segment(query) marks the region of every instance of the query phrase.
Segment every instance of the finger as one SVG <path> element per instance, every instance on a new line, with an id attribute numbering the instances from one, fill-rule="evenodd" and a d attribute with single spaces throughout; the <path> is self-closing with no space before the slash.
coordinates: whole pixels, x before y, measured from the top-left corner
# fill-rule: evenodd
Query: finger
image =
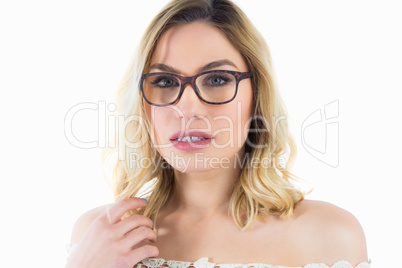
<path id="1" fill-rule="evenodd" d="M 109 222 L 112 224 L 119 222 L 125 213 L 130 210 L 135 208 L 144 207 L 147 203 L 143 200 L 140 198 L 127 198 L 129 199 L 120 200 L 107 211 L 106 216 L 107 217 L 109 218 Z"/>
<path id="2" fill-rule="evenodd" d="M 156 232 L 149 228 L 144 226 L 142 226 L 137 228 L 125 235 L 121 241 L 121 243 L 122 247 L 126 249 L 128 248 L 132 248 L 139 243 L 144 240 L 149 240 L 153 242 L 156 242 L 157 238 Z"/>
<path id="3" fill-rule="evenodd" d="M 133 215 L 117 223 L 116 224 L 114 228 L 116 228 L 116 233 L 120 236 L 122 236 L 135 229 L 141 226 L 143 226 L 147 227 L 151 229 L 153 228 L 153 223 L 151 219 L 142 215 Z"/>
<path id="4" fill-rule="evenodd" d="M 128 261 L 134 265 L 146 258 L 153 257 L 157 257 L 159 254 L 159 250 L 156 246 L 146 245 L 141 247 L 140 247 L 133 250 L 129 253 L 128 258 L 129 259 Z"/>

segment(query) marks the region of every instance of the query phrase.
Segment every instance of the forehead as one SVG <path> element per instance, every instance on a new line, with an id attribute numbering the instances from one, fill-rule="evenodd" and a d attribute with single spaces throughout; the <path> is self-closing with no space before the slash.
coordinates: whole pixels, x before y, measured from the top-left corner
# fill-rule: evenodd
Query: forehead
<path id="1" fill-rule="evenodd" d="M 180 71 L 182 75 L 190 76 L 195 74 L 199 68 L 211 62 L 219 60 L 227 59 L 233 62 L 238 67 L 237 71 L 248 71 L 246 62 L 240 53 L 230 42 L 220 30 L 213 26 L 204 22 L 195 22 L 188 24 L 174 26 L 162 34 L 158 41 L 157 45 L 151 58 L 150 66 L 154 64 L 164 64 L 169 65 Z M 236 70 L 236 68 L 231 66 L 224 66 L 218 69 Z"/>

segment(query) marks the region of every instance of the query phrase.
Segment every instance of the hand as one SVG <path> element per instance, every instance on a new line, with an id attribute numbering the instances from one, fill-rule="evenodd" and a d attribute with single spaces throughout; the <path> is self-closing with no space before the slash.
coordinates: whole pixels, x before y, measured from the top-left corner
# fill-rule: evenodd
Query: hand
<path id="1" fill-rule="evenodd" d="M 156 246 L 147 245 L 135 247 L 146 239 L 152 242 L 156 242 L 156 234 L 153 230 L 152 221 L 147 217 L 140 215 L 133 215 L 125 219 L 121 219 L 126 212 L 132 209 L 143 207 L 148 203 L 138 197 L 117 201 L 107 212 L 95 219 L 84 234 L 77 247 L 69 257 L 65 268 L 131 268 L 143 259 L 149 257 L 155 257 L 159 255 L 159 250 Z"/>

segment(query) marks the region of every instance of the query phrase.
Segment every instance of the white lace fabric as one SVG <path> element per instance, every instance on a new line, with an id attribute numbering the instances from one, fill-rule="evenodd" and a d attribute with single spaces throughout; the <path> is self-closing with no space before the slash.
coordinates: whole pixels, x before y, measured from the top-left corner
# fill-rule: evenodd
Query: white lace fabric
<path id="1" fill-rule="evenodd" d="M 209 262 L 208 257 L 203 257 L 193 262 L 180 261 L 172 260 L 165 260 L 161 258 L 147 258 L 136 264 L 133 268 L 157 268 L 161 267 L 178 268 L 241 268 L 371 268 L 371 260 L 368 262 L 363 262 L 354 267 L 351 263 L 347 261 L 341 260 L 330 266 L 323 263 L 316 263 L 308 264 L 304 266 L 293 267 L 273 265 L 269 264 L 257 263 L 242 264 L 234 263 L 217 264 L 212 262 Z M 75 247 L 76 249 L 77 244 L 70 245 L 71 244 L 67 243 L 66 248 L 69 257 Z"/>
<path id="2" fill-rule="evenodd" d="M 182 268 L 213 268 L 218 267 L 225 268 L 369 268 L 371 264 L 371 260 L 369 263 L 365 262 L 359 264 L 355 267 L 348 261 L 339 261 L 334 264 L 330 267 L 323 263 L 316 263 L 308 264 L 302 267 L 293 267 L 273 265 L 261 263 L 253 263 L 245 264 L 231 263 L 219 264 L 213 263 L 208 261 L 208 257 L 203 257 L 194 262 L 190 262 L 170 260 L 165 260 L 161 258 L 148 258 L 143 260 L 133 267 L 138 268 L 155 268 L 159 267 Z"/>

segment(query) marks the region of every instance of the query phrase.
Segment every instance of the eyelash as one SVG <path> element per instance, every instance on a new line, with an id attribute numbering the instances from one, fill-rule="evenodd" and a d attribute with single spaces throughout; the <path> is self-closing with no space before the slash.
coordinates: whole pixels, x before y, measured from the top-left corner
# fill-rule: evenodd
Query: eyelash
<path id="1" fill-rule="evenodd" d="M 210 77 L 209 75 L 207 80 L 209 80 L 213 78 L 217 78 L 221 79 L 225 82 L 227 83 L 232 81 L 233 80 L 229 78 L 222 75 L 216 74 L 211 74 Z M 217 86 L 224 86 L 221 84 L 219 85 Z"/>
<path id="2" fill-rule="evenodd" d="M 162 80 L 167 79 L 171 79 L 170 77 L 166 76 L 160 76 L 162 77 L 158 77 L 153 81 L 150 83 L 153 85 L 160 88 L 165 88 L 162 86 L 158 85 Z M 172 81 L 176 82 L 178 81 L 174 80 Z"/>

